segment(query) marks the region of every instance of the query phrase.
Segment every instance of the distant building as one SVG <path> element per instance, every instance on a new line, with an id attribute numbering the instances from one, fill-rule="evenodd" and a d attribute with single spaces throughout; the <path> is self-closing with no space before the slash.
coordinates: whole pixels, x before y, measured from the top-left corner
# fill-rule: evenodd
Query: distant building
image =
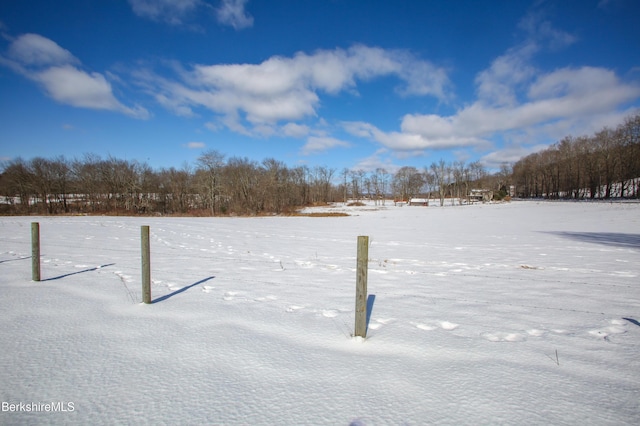
<path id="1" fill-rule="evenodd" d="M 428 206 L 429 202 L 429 200 L 425 198 L 411 198 L 409 201 L 408 205 L 413 206 Z"/>
<path id="2" fill-rule="evenodd" d="M 492 200 L 493 198 L 493 192 L 492 190 L 480 189 L 472 189 L 470 192 L 469 196 L 469 200 L 472 202 L 487 202 Z"/>

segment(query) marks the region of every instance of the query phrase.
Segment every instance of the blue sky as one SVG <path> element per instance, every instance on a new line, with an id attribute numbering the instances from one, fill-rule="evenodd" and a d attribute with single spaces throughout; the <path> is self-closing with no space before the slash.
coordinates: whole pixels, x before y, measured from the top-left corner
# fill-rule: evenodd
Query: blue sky
<path id="1" fill-rule="evenodd" d="M 481 162 L 491 170 L 569 136 L 589 135 L 605 126 L 615 127 L 627 116 L 640 112 L 640 2 L 633 0 L 498 1 L 494 0 L 386 0 L 7 0 L 0 3 L 0 159 L 64 156 L 71 159 L 89 153 L 145 162 L 155 168 L 191 165 L 203 151 L 215 149 L 229 157 L 247 157 L 258 162 L 271 157 L 293 166 L 302 165 L 371 170 L 381 166 L 391 171 L 406 165 L 421 168 L 441 159 Z"/>

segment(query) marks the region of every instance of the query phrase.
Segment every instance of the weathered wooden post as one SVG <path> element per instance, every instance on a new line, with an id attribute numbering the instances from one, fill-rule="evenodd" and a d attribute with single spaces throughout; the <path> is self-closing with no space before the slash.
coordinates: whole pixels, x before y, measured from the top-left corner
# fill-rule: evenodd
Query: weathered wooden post
<path id="1" fill-rule="evenodd" d="M 149 226 L 141 226 L 141 241 L 142 263 L 142 287 L 143 303 L 147 304 L 151 304 L 151 279 L 150 256 Z"/>
<path id="2" fill-rule="evenodd" d="M 40 253 L 40 237 L 39 222 L 32 222 L 31 225 L 32 256 L 32 281 L 41 281 Z"/>
<path id="3" fill-rule="evenodd" d="M 355 336 L 366 338 L 367 318 L 367 287 L 368 265 L 368 254 L 369 236 L 358 236 L 357 253 L 356 302 L 355 325 Z"/>

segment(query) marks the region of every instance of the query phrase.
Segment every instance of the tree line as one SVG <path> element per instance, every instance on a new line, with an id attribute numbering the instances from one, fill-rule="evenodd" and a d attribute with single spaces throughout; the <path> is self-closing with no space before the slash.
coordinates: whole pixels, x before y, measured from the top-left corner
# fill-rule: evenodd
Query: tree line
<path id="1" fill-rule="evenodd" d="M 528 155 L 513 165 L 512 179 L 519 197 L 539 197 L 551 199 L 567 198 L 574 199 L 586 199 L 619 197 L 626 198 L 640 198 L 640 114 L 626 118 L 616 129 L 604 128 L 590 136 L 566 137 L 557 143 L 542 151 Z"/>
<path id="2" fill-rule="evenodd" d="M 489 174 L 480 162 L 466 163 L 462 161 L 447 162 L 440 160 L 422 168 L 405 166 L 392 173 L 382 167 L 371 171 L 302 166 L 290 167 L 271 157 L 260 162 L 240 157 L 225 158 L 224 154 L 214 150 L 204 152 L 194 164 L 155 170 L 145 163 L 89 154 L 72 160 L 63 157 L 49 158 L 36 157 L 29 160 L 18 158 L 3 164 L 0 175 L 0 214 L 66 214 L 75 213 L 98 214 L 125 214 L 246 215 L 290 213 L 303 206 L 322 204 L 331 202 L 368 199 L 382 204 L 389 198 L 406 201 L 416 197 L 433 197 L 443 206 L 446 199 L 460 203 L 468 199 L 471 189 L 488 189 L 493 191 L 494 197 L 501 198 L 513 192 L 519 197 L 580 198 L 640 197 L 640 114 L 628 118 L 615 129 L 605 128 L 592 136 L 568 137 L 542 151 L 526 156 L 512 166 L 504 164 L 497 173 Z"/>
<path id="3" fill-rule="evenodd" d="M 267 159 L 260 163 L 244 158 L 235 157 L 225 160 L 224 155 L 216 151 L 208 151 L 199 157 L 195 166 L 188 164 L 179 169 L 173 167 L 155 170 L 145 163 L 89 154 L 79 159 L 69 160 L 63 157 L 49 159 L 37 157 L 27 161 L 19 158 L 5 164 L 0 179 L 0 193 L 5 197 L 1 207 L 4 214 L 20 214 L 37 213 L 58 214 L 62 213 L 117 214 L 146 213 L 201 215 L 279 213 L 288 212 L 292 207 L 329 201 L 336 197 L 335 189 L 331 184 L 333 170 L 324 167 L 310 168 L 306 167 L 288 168 L 285 164 L 274 159 Z"/>
<path id="4" fill-rule="evenodd" d="M 124 214 L 245 215 L 290 213 L 303 206 L 322 204 L 331 202 L 368 199 L 383 204 L 387 198 L 406 201 L 414 197 L 436 194 L 443 205 L 445 197 L 464 198 L 470 187 L 495 185 L 495 177 L 488 174 L 478 162 L 467 165 L 463 162 L 446 163 L 442 160 L 420 170 L 414 167 L 402 167 L 393 174 L 382 167 L 372 171 L 342 169 L 339 173 L 334 168 L 301 166 L 290 167 L 272 158 L 259 162 L 239 157 L 225 158 L 225 154 L 212 150 L 202 154 L 194 165 L 186 164 L 179 170 L 173 167 L 155 170 L 145 163 L 87 154 L 80 158 L 69 160 L 62 156 L 54 158 L 37 157 L 27 160 L 19 158 L 5 163 L 0 174 L 0 214 L 67 214 L 74 213 L 97 214 Z"/>

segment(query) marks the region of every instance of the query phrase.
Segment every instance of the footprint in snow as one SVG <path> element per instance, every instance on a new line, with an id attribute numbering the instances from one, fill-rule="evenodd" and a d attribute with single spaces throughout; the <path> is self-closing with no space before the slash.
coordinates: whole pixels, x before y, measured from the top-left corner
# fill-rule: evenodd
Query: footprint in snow
<path id="1" fill-rule="evenodd" d="M 626 325 L 627 323 L 623 320 L 609 320 L 610 325 L 599 329 L 591 330 L 588 332 L 590 335 L 602 338 L 606 341 L 610 341 L 610 336 L 619 334 L 623 334 L 627 332 Z"/>
<path id="2" fill-rule="evenodd" d="M 546 330 L 534 329 L 530 329 L 532 330 L 527 330 L 527 334 L 532 337 L 541 337 L 547 334 L 548 333 Z"/>
<path id="3" fill-rule="evenodd" d="M 203 286 L 202 289 L 202 291 L 206 293 L 210 293 L 214 288 L 215 290 L 215 287 L 211 286 Z"/>
<path id="4" fill-rule="evenodd" d="M 337 316 L 338 316 L 338 311 L 334 310 L 323 310 L 322 312 L 322 316 L 329 318 L 333 318 Z"/>
<path id="5" fill-rule="evenodd" d="M 426 323 L 415 323 L 415 326 L 419 329 L 427 331 L 431 331 L 435 330 L 439 328 L 446 331 L 451 331 L 456 329 L 460 326 L 458 324 L 447 321 L 440 321 L 438 322 L 430 323 L 424 324 Z"/>
<path id="6" fill-rule="evenodd" d="M 293 313 L 299 310 L 304 309 L 304 307 L 302 306 L 294 305 L 290 305 L 286 310 L 286 312 Z"/>
<path id="7" fill-rule="evenodd" d="M 238 292 L 232 291 L 228 291 L 224 293 L 223 300 L 228 301 L 234 300 L 236 295 L 238 295 Z"/>
<path id="8" fill-rule="evenodd" d="M 526 336 L 520 333 L 508 332 L 484 332 L 479 335 L 488 341 L 495 342 L 521 342 L 526 340 Z"/>
<path id="9" fill-rule="evenodd" d="M 384 325 L 390 324 L 396 321 L 396 319 L 394 318 L 377 318 L 374 323 L 369 323 L 369 328 L 373 329 L 377 329 L 383 326 Z"/>
<path id="10" fill-rule="evenodd" d="M 442 321 L 443 322 L 440 322 L 441 329 L 449 331 L 454 330 L 459 327 L 459 325 L 455 323 L 453 323 L 446 321 Z"/>
<path id="11" fill-rule="evenodd" d="M 436 327 L 431 325 L 419 323 L 415 325 L 417 328 L 426 331 L 432 331 L 436 329 Z"/>
<path id="12" fill-rule="evenodd" d="M 374 322 L 370 322 L 368 326 L 370 329 L 374 330 L 378 329 L 384 325 L 392 323 L 396 321 L 396 319 L 394 318 L 383 319 L 385 318 L 379 318 L 374 320 Z"/>

